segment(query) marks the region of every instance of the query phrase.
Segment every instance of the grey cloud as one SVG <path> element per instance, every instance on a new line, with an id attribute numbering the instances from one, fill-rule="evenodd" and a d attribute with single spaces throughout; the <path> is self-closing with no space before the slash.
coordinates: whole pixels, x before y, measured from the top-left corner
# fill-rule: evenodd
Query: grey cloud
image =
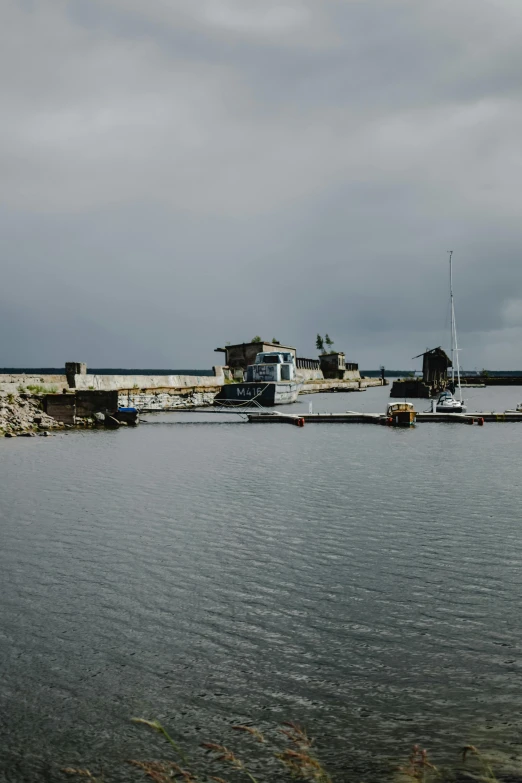
<path id="1" fill-rule="evenodd" d="M 219 342 L 247 339 L 257 333 L 296 344 L 303 355 L 313 355 L 316 331 L 329 331 L 355 362 L 404 366 L 424 347 L 443 342 L 447 299 L 447 249 L 455 250 L 458 319 L 465 365 L 518 365 L 522 306 L 521 234 L 518 201 L 520 171 L 522 20 L 516 0 L 422 3 L 412 1 L 269 0 L 176 0 L 122 0 L 16 3 L 4 2 L 0 57 L 5 117 L 0 130 L 2 271 L 0 364 L 50 364 L 74 357 L 94 365 L 208 366 L 218 358 L 212 350 Z"/>

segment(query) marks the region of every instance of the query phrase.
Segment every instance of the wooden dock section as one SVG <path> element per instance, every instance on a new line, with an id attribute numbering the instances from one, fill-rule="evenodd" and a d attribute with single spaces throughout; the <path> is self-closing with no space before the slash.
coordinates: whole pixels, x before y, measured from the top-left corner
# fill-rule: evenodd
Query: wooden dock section
<path id="1" fill-rule="evenodd" d="M 254 423 L 288 423 L 298 426 L 303 426 L 309 423 L 362 423 L 390 425 L 390 421 L 385 414 L 348 411 L 341 413 L 282 413 L 278 411 L 264 411 L 248 414 L 248 421 Z M 502 412 L 478 412 L 462 414 L 446 413 L 418 412 L 415 419 L 417 424 L 426 422 L 439 423 L 457 423 L 482 425 L 486 422 L 522 422 L 522 412 L 510 411 Z"/>

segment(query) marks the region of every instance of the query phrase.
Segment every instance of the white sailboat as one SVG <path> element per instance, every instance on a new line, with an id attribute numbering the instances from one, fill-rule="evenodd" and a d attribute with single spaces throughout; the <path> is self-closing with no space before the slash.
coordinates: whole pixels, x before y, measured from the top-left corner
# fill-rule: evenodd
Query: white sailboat
<path id="1" fill-rule="evenodd" d="M 436 404 L 436 412 L 443 413 L 462 413 L 466 411 L 466 407 L 462 398 L 462 392 L 460 376 L 459 350 L 458 345 L 455 315 L 452 279 L 452 259 L 453 251 L 449 251 L 450 277 L 450 297 L 451 319 L 451 359 L 452 363 L 451 374 L 451 381 L 452 391 L 446 390 L 440 394 Z M 455 373 L 457 382 L 455 385 Z"/>

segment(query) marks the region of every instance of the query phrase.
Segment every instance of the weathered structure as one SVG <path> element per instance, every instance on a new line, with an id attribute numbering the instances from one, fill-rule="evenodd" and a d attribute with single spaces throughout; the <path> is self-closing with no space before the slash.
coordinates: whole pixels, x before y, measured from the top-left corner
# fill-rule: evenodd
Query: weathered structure
<path id="1" fill-rule="evenodd" d="M 225 372 L 229 379 L 242 380 L 248 366 L 255 364 L 256 356 L 260 353 L 267 353 L 273 351 L 280 351 L 290 353 L 294 356 L 295 364 L 299 376 L 303 381 L 342 380 L 360 380 L 358 364 L 345 362 L 345 353 L 340 352 L 321 355 L 318 359 L 312 359 L 297 357 L 295 347 L 262 341 L 231 345 L 214 349 L 218 352 L 224 352 L 226 365 Z"/>
<path id="2" fill-rule="evenodd" d="M 358 373 L 358 364 L 352 363 L 346 363 L 344 352 L 333 352 L 320 355 L 319 360 L 324 379 L 335 379 L 342 380 L 355 378 L 354 373 Z"/>
<path id="3" fill-rule="evenodd" d="M 65 372 L 68 384 L 70 388 L 75 388 L 75 375 L 86 375 L 87 371 L 87 367 L 86 363 L 72 362 L 65 362 Z"/>
<path id="4" fill-rule="evenodd" d="M 399 379 L 393 382 L 390 392 L 390 397 L 395 398 L 420 398 L 429 399 L 431 395 L 431 388 L 419 378 L 411 377 L 412 378 Z"/>
<path id="5" fill-rule="evenodd" d="M 311 359 L 300 357 L 296 357 L 296 365 L 297 369 L 303 369 L 316 371 L 320 371 L 320 363 L 319 359 Z"/>
<path id="6" fill-rule="evenodd" d="M 423 371 L 422 379 L 413 377 L 395 381 L 390 392 L 390 397 L 411 398 L 429 398 L 438 394 L 448 386 L 448 369 L 453 366 L 451 360 L 443 349 L 439 346 L 413 358 L 423 358 Z"/>
<path id="7" fill-rule="evenodd" d="M 99 412 L 115 412 L 118 408 L 118 391 L 103 391 L 89 390 L 62 394 L 46 394 L 43 399 L 43 406 L 46 413 L 58 421 L 71 425 L 77 423 L 77 419 L 89 418 Z"/>
<path id="8" fill-rule="evenodd" d="M 273 351 L 280 351 L 292 353 L 296 359 L 296 349 L 292 347 L 282 345 L 278 343 L 259 341 L 232 345 L 216 348 L 215 352 L 224 352 L 226 359 L 225 363 L 232 372 L 236 370 L 246 370 L 247 366 L 254 364 L 258 353 L 263 353 Z"/>
<path id="9" fill-rule="evenodd" d="M 423 358 L 423 365 L 422 374 L 424 383 L 438 391 L 444 389 L 447 383 L 448 369 L 452 367 L 452 363 L 450 358 L 440 346 L 439 347 L 429 350 L 413 358 Z"/>
<path id="10" fill-rule="evenodd" d="M 77 393 L 95 390 L 102 392 L 114 391 L 117 395 L 118 405 L 122 407 L 133 407 L 141 411 L 150 411 L 171 410 L 191 408 L 213 404 L 214 398 L 225 383 L 225 379 L 222 367 L 213 367 L 213 375 L 119 375 L 83 374 L 73 376 Z"/>
<path id="11" fill-rule="evenodd" d="M 121 389 L 118 393 L 118 401 L 120 406 L 127 407 L 134 407 L 140 411 L 170 411 L 188 409 L 199 407 L 212 406 L 216 395 L 221 390 L 222 386 L 214 386 L 178 388 L 172 387 L 141 389 Z"/>
<path id="12" fill-rule="evenodd" d="M 225 383 L 223 367 L 214 367 L 211 374 L 193 375 L 145 374 L 112 374 L 108 372 L 88 373 L 85 363 L 67 362 L 66 375 L 0 374 L 0 398 L 4 395 L 25 392 L 32 394 L 46 395 L 44 404 L 50 415 L 65 424 L 72 424 L 77 420 L 89 418 L 94 414 L 115 411 L 120 407 L 135 408 L 139 410 L 173 410 L 212 405 L 215 397 Z"/>
<path id="13" fill-rule="evenodd" d="M 144 391 L 158 389 L 183 390 L 198 388 L 208 388 L 213 389 L 222 385 L 224 381 L 223 368 L 214 366 L 212 375 L 197 376 L 193 375 L 122 375 L 96 374 L 76 375 L 74 379 L 74 388 L 82 390 L 129 390 Z"/>

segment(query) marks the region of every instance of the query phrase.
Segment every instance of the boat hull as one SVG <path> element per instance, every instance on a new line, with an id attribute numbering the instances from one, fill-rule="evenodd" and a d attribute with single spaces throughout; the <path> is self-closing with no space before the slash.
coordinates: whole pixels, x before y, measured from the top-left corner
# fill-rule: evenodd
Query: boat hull
<path id="1" fill-rule="evenodd" d="M 254 403 L 266 407 L 292 403 L 296 401 L 303 384 L 291 381 L 287 382 L 249 382 L 226 384 L 216 396 L 213 404 L 240 405 L 247 407 L 248 403 Z"/>
<path id="2" fill-rule="evenodd" d="M 466 406 L 442 406 L 436 405 L 436 413 L 455 413 L 460 414 L 466 412 Z"/>
<path id="3" fill-rule="evenodd" d="M 416 421 L 416 413 L 413 411 L 399 411 L 391 414 L 390 418 L 392 419 L 391 424 L 397 427 L 409 427 L 414 425 Z"/>

